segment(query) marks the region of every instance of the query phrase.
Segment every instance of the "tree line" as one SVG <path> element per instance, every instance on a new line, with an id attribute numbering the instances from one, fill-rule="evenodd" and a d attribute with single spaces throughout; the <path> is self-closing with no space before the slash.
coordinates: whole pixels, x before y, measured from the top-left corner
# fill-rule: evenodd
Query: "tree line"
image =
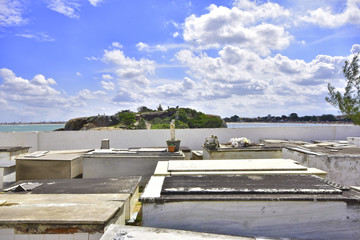
<path id="1" fill-rule="evenodd" d="M 269 115 L 261 117 L 250 118 L 246 117 L 240 117 L 237 115 L 232 115 L 234 116 L 224 118 L 224 121 L 229 122 L 338 122 L 349 123 L 352 121 L 343 116 L 335 116 L 331 114 L 325 114 L 318 116 L 313 115 L 311 116 L 307 115 L 303 116 L 298 116 L 298 114 L 296 113 L 292 113 L 287 116 L 286 115 L 276 116 Z"/>

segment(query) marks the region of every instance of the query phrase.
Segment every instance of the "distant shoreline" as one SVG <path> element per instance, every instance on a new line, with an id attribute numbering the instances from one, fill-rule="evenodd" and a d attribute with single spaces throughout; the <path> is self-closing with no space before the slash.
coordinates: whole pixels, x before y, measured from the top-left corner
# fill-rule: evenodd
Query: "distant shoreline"
<path id="1" fill-rule="evenodd" d="M 34 123 L 0 123 L 0 125 L 53 125 L 66 124 L 66 122 L 38 122 Z"/>
<path id="2" fill-rule="evenodd" d="M 319 124 L 319 125 L 323 124 L 332 125 L 330 124 L 337 125 L 341 124 L 348 125 L 355 125 L 354 123 L 344 122 L 225 122 L 228 124 Z"/>

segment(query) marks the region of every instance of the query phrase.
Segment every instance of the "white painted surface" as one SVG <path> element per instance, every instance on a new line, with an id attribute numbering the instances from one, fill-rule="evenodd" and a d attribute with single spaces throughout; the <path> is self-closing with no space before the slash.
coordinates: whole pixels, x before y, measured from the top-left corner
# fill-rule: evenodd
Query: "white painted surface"
<path id="1" fill-rule="evenodd" d="M 274 171 L 281 170 L 285 171 L 298 170 L 306 170 L 307 168 L 299 164 L 295 161 L 290 159 L 243 159 L 239 160 L 235 159 L 231 160 L 225 159 L 219 160 L 204 160 L 182 161 L 169 161 L 168 171 L 172 172 L 185 171 Z"/>
<path id="2" fill-rule="evenodd" d="M 166 146 L 166 142 L 169 138 L 169 130 L 106 130 L 74 131 L 33 132 L 0 133 L 0 145 L 7 145 L 28 146 L 32 147 L 29 151 L 74 149 L 95 148 L 100 148 L 102 139 L 109 139 L 111 147 L 118 148 L 141 147 L 151 147 Z M 206 138 L 212 135 L 218 136 L 220 142 L 224 143 L 235 137 L 245 137 L 254 142 L 259 142 L 260 138 L 283 139 L 288 139 L 309 141 L 314 140 L 340 140 L 345 139 L 350 136 L 355 137 L 360 137 L 360 126 L 305 126 L 301 127 L 269 127 L 247 128 L 232 128 L 224 129 L 220 128 L 214 129 L 176 129 L 177 138 L 181 140 L 181 146 L 187 146 L 193 150 L 200 149 Z"/>
<path id="3" fill-rule="evenodd" d="M 145 188 L 145 189 L 140 198 L 147 199 L 152 199 L 159 198 L 161 193 L 161 191 L 165 177 L 163 176 L 152 176 L 149 181 Z"/>
<path id="4" fill-rule="evenodd" d="M 311 239 L 360 239 L 360 229 L 358 223 L 360 219 L 360 211 L 359 206 L 348 206 L 343 202 L 322 202 L 300 201 L 263 202 L 215 201 L 192 201 L 190 202 L 168 202 L 160 204 L 152 203 L 143 203 L 143 226 L 150 227 L 171 228 L 176 229 L 244 236 L 260 236 L 278 238 Z"/>
<path id="5" fill-rule="evenodd" d="M 360 137 L 347 137 L 347 140 L 349 144 L 353 144 L 359 147 L 360 147 Z"/>
<path id="6" fill-rule="evenodd" d="M 218 169 L 214 169 L 211 171 L 200 171 L 195 168 L 194 169 L 190 168 L 184 169 L 184 171 L 171 171 L 169 168 L 169 162 L 176 162 L 174 161 L 159 161 L 154 172 L 154 176 L 168 176 L 173 175 L 171 176 L 182 175 L 260 175 L 258 174 L 265 175 L 316 175 L 325 178 L 327 172 L 314 168 L 308 168 L 297 170 L 291 169 L 293 170 L 288 170 L 274 171 L 274 169 L 263 169 L 256 171 L 240 171 L 234 170 L 230 171 L 226 171 Z M 208 160 L 192 160 L 198 162 L 197 165 L 201 164 L 202 165 L 207 165 Z M 284 160 L 295 164 L 297 161 L 289 160 Z M 211 161 L 217 161 L 221 163 L 224 160 L 209 160 Z M 188 161 L 183 161 L 184 165 L 188 165 Z M 238 161 L 236 160 L 230 160 L 233 161 Z M 263 162 L 258 160 L 256 161 Z M 244 160 L 239 160 L 242 161 Z"/>

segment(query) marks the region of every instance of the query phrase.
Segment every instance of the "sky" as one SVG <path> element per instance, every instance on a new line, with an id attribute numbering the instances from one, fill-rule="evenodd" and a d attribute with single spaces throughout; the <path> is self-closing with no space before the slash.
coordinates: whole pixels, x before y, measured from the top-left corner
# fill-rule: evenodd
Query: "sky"
<path id="1" fill-rule="evenodd" d="M 340 90 L 344 88 L 346 83 L 342 73 L 344 62 L 360 50 L 360 0 L 304 0 L 300 1 L 280 0 L 276 1 L 224 0 L 220 1 L 200 0 L 185 1 L 143 0 L 0 0 L 0 122 L 65 121 L 72 118 L 102 114 L 111 115 L 119 111 L 128 109 L 134 111 L 142 105 L 156 110 L 160 103 L 165 110 L 169 107 L 189 107 L 205 113 L 229 117 L 236 114 L 241 117 L 278 116 L 296 113 L 300 116 L 330 114 L 338 115 L 339 111 L 324 100 L 328 93 L 326 84 L 330 83 Z"/>

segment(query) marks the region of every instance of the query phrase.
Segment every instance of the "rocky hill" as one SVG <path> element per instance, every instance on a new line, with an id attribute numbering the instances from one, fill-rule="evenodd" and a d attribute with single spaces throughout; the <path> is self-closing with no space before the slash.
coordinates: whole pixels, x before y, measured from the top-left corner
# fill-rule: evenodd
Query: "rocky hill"
<path id="1" fill-rule="evenodd" d="M 170 121 L 175 118 L 176 122 L 176 128 L 226 128 L 226 123 L 220 117 L 220 116 L 205 114 L 189 108 L 170 108 L 164 111 L 157 111 L 145 108 L 150 111 L 136 113 L 126 110 L 121 111 L 111 116 L 101 115 L 89 117 L 83 117 L 71 119 L 65 124 L 64 130 L 68 131 L 79 130 L 85 130 L 103 128 L 107 127 L 125 129 L 147 129 L 151 128 L 154 129 L 169 128 Z"/>

